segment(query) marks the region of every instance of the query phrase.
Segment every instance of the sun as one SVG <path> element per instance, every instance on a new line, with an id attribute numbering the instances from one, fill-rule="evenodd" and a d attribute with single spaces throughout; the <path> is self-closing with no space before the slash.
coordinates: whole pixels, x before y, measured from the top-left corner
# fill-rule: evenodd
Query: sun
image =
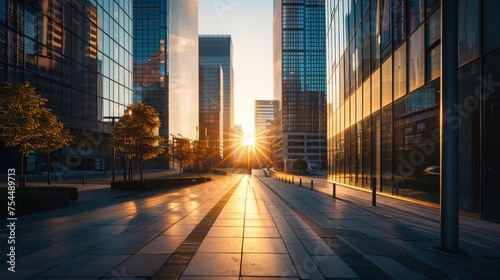
<path id="1" fill-rule="evenodd" d="M 243 144 L 246 146 L 248 146 L 253 147 L 255 143 L 255 139 L 253 135 L 251 134 L 245 134 L 245 136 L 243 140 Z"/>

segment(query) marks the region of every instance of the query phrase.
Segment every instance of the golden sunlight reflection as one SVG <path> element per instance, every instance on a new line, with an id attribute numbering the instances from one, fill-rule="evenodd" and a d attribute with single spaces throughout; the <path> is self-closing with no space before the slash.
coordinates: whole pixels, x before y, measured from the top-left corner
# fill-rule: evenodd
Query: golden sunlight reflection
<path id="1" fill-rule="evenodd" d="M 130 201 L 124 204 L 125 213 L 128 215 L 132 215 L 137 213 L 137 207 L 135 202 L 131 201 Z"/>

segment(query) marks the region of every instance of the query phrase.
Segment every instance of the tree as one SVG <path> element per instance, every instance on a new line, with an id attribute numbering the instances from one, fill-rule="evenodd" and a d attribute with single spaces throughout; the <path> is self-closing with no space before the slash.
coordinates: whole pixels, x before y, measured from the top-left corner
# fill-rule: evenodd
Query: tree
<path id="1" fill-rule="evenodd" d="M 173 139 L 172 148 L 172 152 L 171 156 L 173 161 L 177 162 L 180 166 L 180 172 L 179 174 L 181 178 L 182 176 L 182 168 L 184 164 L 189 163 L 193 160 L 193 151 L 191 148 L 190 140 L 187 138 L 175 138 Z"/>
<path id="2" fill-rule="evenodd" d="M 298 170 L 301 174 L 302 173 L 306 170 L 307 170 L 308 166 L 307 162 L 302 159 L 301 159 L 294 161 L 292 166 L 294 170 Z"/>
<path id="3" fill-rule="evenodd" d="M 216 148 L 214 147 L 210 147 L 207 140 L 196 140 L 198 141 L 194 141 L 193 148 L 193 157 L 192 161 L 197 165 L 199 176 L 201 176 L 200 172 L 201 166 L 202 166 L 208 161 L 215 157 L 218 153 Z"/>
<path id="4" fill-rule="evenodd" d="M 40 143 L 38 143 L 39 151 L 47 154 L 48 178 L 48 183 L 50 186 L 51 180 L 50 153 L 57 150 L 70 144 L 74 137 L 67 128 L 64 128 L 63 123 L 60 122 L 50 109 L 44 108 L 39 120 L 41 125 L 40 124 L 39 129 L 44 130 L 37 134 L 41 136 L 36 140 Z"/>
<path id="5" fill-rule="evenodd" d="M 161 145 L 164 141 L 163 137 L 158 135 L 157 131 L 161 124 L 159 117 L 159 115 L 153 107 L 141 103 L 137 103 L 126 108 L 125 113 L 120 120 L 118 124 L 113 130 L 111 136 L 111 143 L 116 149 L 121 151 L 128 157 L 130 161 L 135 157 L 139 157 L 141 165 L 140 174 L 140 178 L 143 179 L 143 164 L 144 160 L 153 158 L 162 153 L 164 149 Z"/>
<path id="6" fill-rule="evenodd" d="M 29 82 L 14 84 L 6 82 L 4 87 L 0 89 L 0 141 L 4 142 L 7 147 L 18 147 L 21 155 L 20 179 L 24 176 L 24 158 L 34 151 L 39 150 L 43 152 L 49 153 L 58 149 L 68 144 L 71 140 L 71 136 L 68 131 L 64 130 L 63 125 L 52 112 L 51 110 L 45 107 L 46 99 L 37 94 L 34 87 L 30 86 Z"/>

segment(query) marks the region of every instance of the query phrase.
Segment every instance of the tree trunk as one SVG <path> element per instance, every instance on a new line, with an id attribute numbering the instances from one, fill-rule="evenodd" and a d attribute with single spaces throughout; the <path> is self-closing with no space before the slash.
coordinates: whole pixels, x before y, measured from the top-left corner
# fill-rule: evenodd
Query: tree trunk
<path id="1" fill-rule="evenodd" d="M 180 169 L 179 173 L 181 179 L 182 177 L 182 163 L 183 162 L 179 163 L 179 171 Z"/>
<path id="2" fill-rule="evenodd" d="M 134 173 L 133 168 L 133 158 L 130 158 L 129 161 L 130 165 L 129 172 L 130 176 L 129 179 L 132 180 L 133 180 L 133 171 Z"/>
<path id="3" fill-rule="evenodd" d="M 126 165 L 126 161 L 125 156 L 122 156 L 123 164 L 123 178 L 125 182 L 127 179 Z"/>
<path id="4" fill-rule="evenodd" d="M 143 167 L 144 169 L 143 162 L 143 158 L 141 154 L 140 159 L 140 180 L 143 180 Z"/>
<path id="5" fill-rule="evenodd" d="M 51 168 L 50 164 L 51 166 L 50 161 L 50 151 L 47 155 L 47 159 L 48 171 L 48 185 L 51 185 Z"/>
<path id="6" fill-rule="evenodd" d="M 24 155 L 21 151 L 21 160 L 20 177 L 20 186 L 24 187 Z"/>

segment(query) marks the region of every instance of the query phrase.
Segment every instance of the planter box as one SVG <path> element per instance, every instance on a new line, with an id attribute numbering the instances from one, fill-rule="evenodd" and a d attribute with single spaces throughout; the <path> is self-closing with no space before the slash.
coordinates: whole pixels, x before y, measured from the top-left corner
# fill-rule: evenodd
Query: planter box
<path id="1" fill-rule="evenodd" d="M 143 180 L 125 181 L 111 182 L 111 188 L 119 190 L 152 190 L 157 189 L 168 188 L 174 186 L 187 185 L 203 183 L 212 179 L 210 178 L 199 177 L 177 178 L 159 179 Z"/>

